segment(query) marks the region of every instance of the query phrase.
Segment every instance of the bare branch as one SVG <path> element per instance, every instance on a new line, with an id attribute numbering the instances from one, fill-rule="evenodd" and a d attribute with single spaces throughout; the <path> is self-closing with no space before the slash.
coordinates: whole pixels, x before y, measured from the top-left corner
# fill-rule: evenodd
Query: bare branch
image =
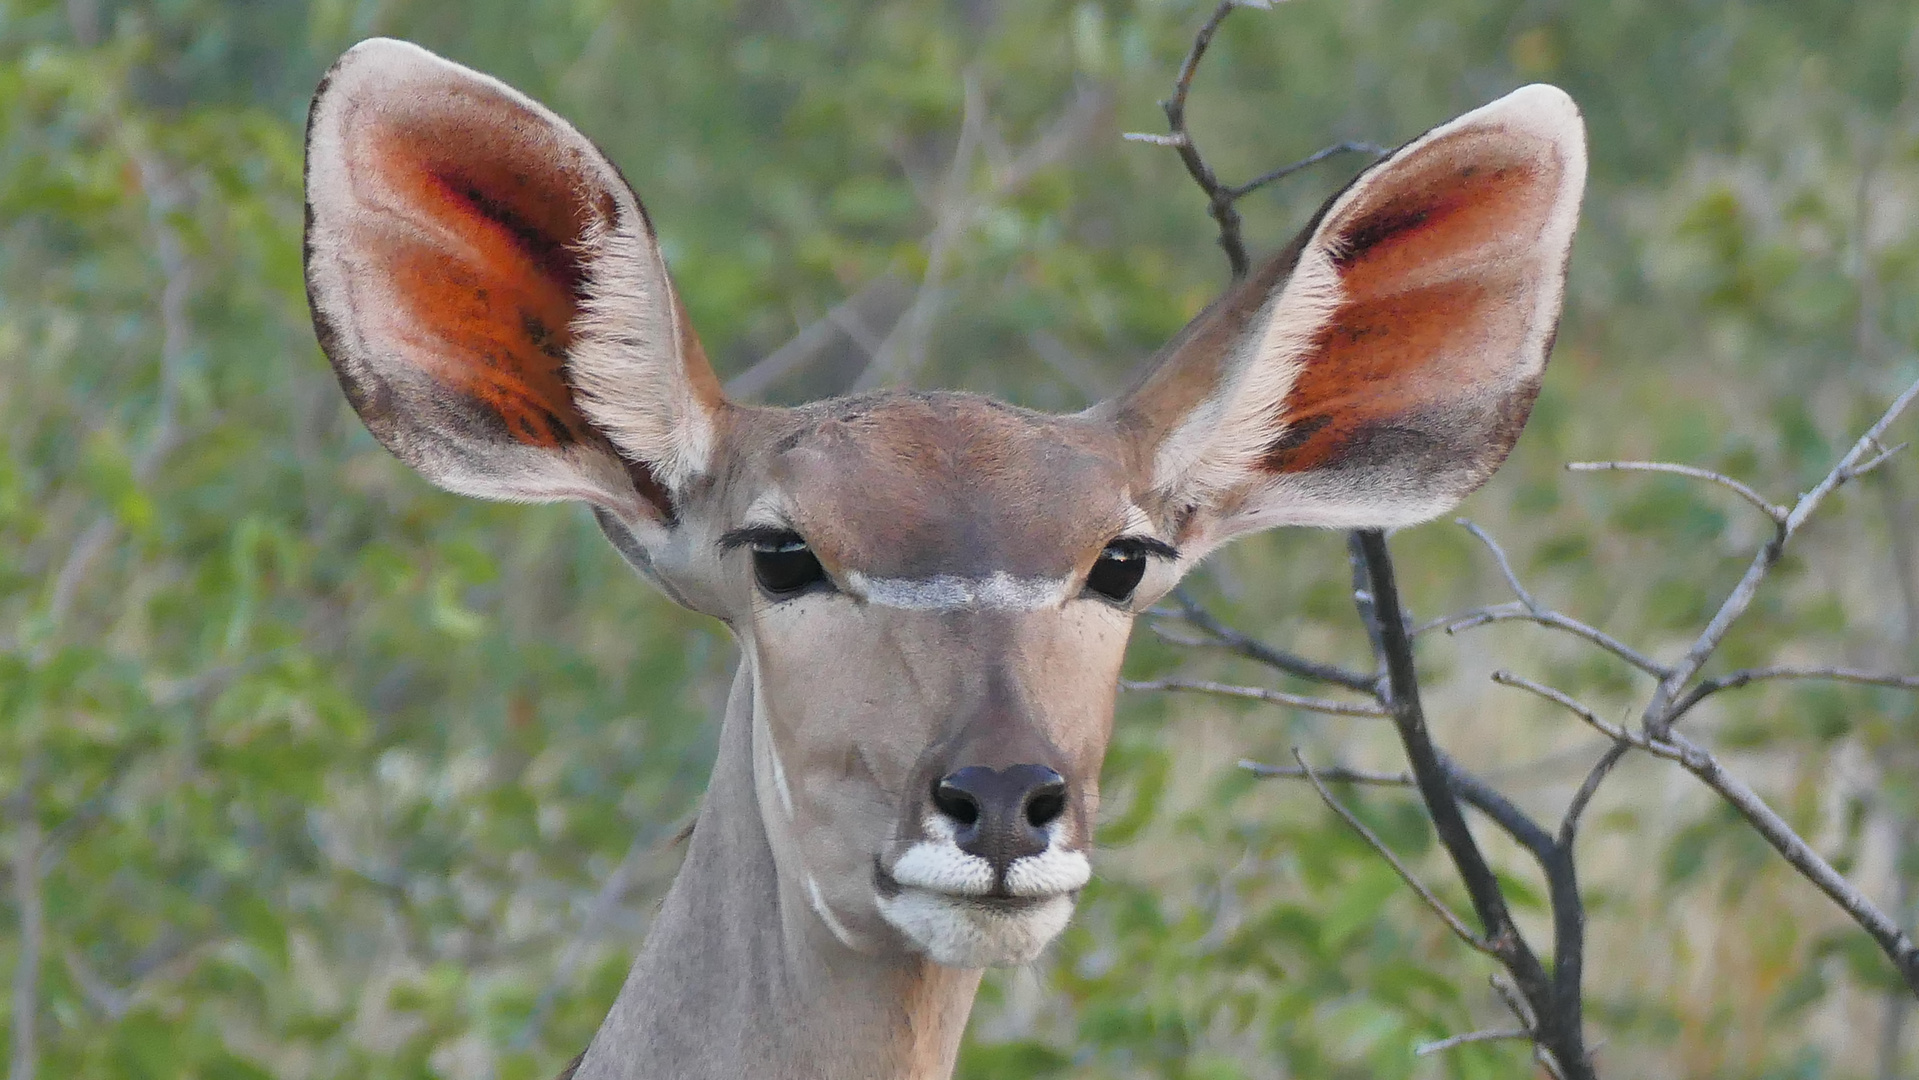
<path id="1" fill-rule="evenodd" d="M 1759 586 L 1781 557 L 1786 544 L 1825 500 L 1854 474 L 1853 469 L 1873 455 L 1887 429 L 1919 396 L 1919 381 L 1915 382 L 1894 400 L 1875 423 L 1856 442 L 1820 483 L 1799 498 L 1772 538 L 1755 555 L 1744 575 L 1682 658 L 1663 679 L 1644 711 L 1642 723 L 1649 736 L 1664 739 L 1676 718 L 1672 706 L 1690 680 L 1696 675 L 1755 599 Z"/>
<path id="2" fill-rule="evenodd" d="M 1473 900 L 1489 946 L 1513 977 L 1537 1018 L 1538 1046 L 1551 1050 L 1553 1059 L 1578 1080 L 1590 1080 L 1594 1075 L 1584 1044 L 1580 977 L 1583 948 L 1583 915 L 1571 858 L 1546 841 L 1539 854 L 1552 891 L 1558 970 L 1550 977 L 1510 915 L 1502 889 L 1466 823 L 1454 790 L 1460 774 L 1433 744 L 1423 714 L 1412 647 L 1385 537 L 1379 531 L 1361 530 L 1350 534 L 1355 567 L 1365 583 L 1359 603 L 1387 672 L 1387 703 L 1433 825 Z"/>
<path id="3" fill-rule="evenodd" d="M 1455 521 L 1470 532 L 1485 545 L 1494 558 L 1502 575 L 1519 600 L 1519 611 L 1508 605 L 1489 607 L 1429 623 L 1416 629 L 1415 634 L 1443 625 L 1449 635 L 1488 623 L 1520 618 L 1576 634 L 1604 648 L 1644 671 L 1662 677 L 1668 673 L 1669 669 L 1599 630 L 1563 615 L 1541 604 L 1520 581 L 1502 547 L 1485 531 L 1468 519 L 1459 518 Z"/>
<path id="4" fill-rule="evenodd" d="M 1521 603 L 1534 616 L 1543 616 L 1547 611 L 1531 594 L 1519 580 L 1503 548 L 1487 533 L 1471 520 L 1462 517 L 1455 519 L 1455 523 L 1465 528 L 1485 545 L 1493 556 L 1502 575 Z"/>
<path id="5" fill-rule="evenodd" d="M 1219 243 L 1227 256 L 1232 276 L 1236 280 L 1245 276 L 1249 263 L 1241 232 L 1241 221 L 1226 188 L 1200 154 L 1186 126 L 1185 112 L 1192 81 L 1217 29 L 1238 5 L 1232 0 L 1222 0 L 1196 34 L 1191 47 L 1176 76 L 1173 96 L 1160 102 L 1168 121 L 1170 137 L 1177 140 L 1173 145 L 1189 173 L 1209 198 L 1209 211 L 1219 226 Z"/>
<path id="6" fill-rule="evenodd" d="M 1328 782 L 1407 787 L 1414 786 L 1416 782 L 1410 773 L 1390 773 L 1361 770 L 1335 766 L 1329 766 L 1310 771 Z M 1237 766 L 1261 778 L 1298 779 L 1309 778 L 1309 770 L 1299 766 L 1291 767 L 1269 765 L 1242 759 Z"/>
<path id="7" fill-rule="evenodd" d="M 1695 685 L 1672 706 L 1669 716 L 1675 720 L 1707 697 L 1724 690 L 1736 689 L 1758 681 L 1785 679 L 1826 680 L 1919 691 L 1919 675 L 1904 675 L 1877 673 L 1838 667 L 1821 667 L 1773 666 L 1763 668 L 1745 669 L 1704 680 Z"/>
<path id="8" fill-rule="evenodd" d="M 1324 803 L 1332 810 L 1370 846 L 1386 860 L 1400 877 L 1441 920 L 1463 941 L 1476 950 L 1498 958 L 1501 954 L 1492 944 L 1473 933 L 1471 929 L 1414 875 L 1412 871 L 1361 821 L 1338 801 L 1320 780 L 1315 771 L 1307 765 L 1300 751 L 1295 747 L 1293 753 L 1305 777 L 1312 784 Z"/>
<path id="9" fill-rule="evenodd" d="M 1886 455 L 1882 454 L 1868 460 L 1868 456 L 1883 445 L 1882 437 L 1899 416 L 1919 398 L 1919 381 L 1916 381 L 1897 397 L 1868 431 L 1863 434 L 1827 477 L 1811 491 L 1804 494 L 1794 506 L 1787 524 L 1789 531 L 1796 531 L 1833 491 L 1872 466 Z"/>
<path id="10" fill-rule="evenodd" d="M 1711 753 L 1671 731 L 1663 737 L 1626 731 L 1599 718 L 1592 710 L 1554 689 L 1501 670 L 1492 677 L 1500 684 L 1522 688 L 1564 707 L 1615 741 L 1681 764 L 1726 800 L 1801 874 L 1832 899 L 1872 936 L 1914 992 L 1919 994 L 1919 946 L 1890 918 L 1824 860 L 1748 786 L 1724 769 Z"/>
<path id="11" fill-rule="evenodd" d="M 1258 701 L 1334 715 L 1379 718 L 1387 716 L 1386 710 L 1379 705 L 1367 702 L 1346 702 L 1296 695 L 1261 687 L 1251 687 L 1200 680 L 1163 679 L 1146 681 L 1121 680 L 1119 686 L 1127 691 L 1171 691 L 1192 692 Z"/>
<path id="12" fill-rule="evenodd" d="M 1869 460 L 1848 469 L 1842 482 L 1849 482 L 1873 471 L 1910 446 L 1909 442 L 1902 442 L 1885 450 Z"/>
<path id="13" fill-rule="evenodd" d="M 1124 140 L 1160 146 L 1178 148 L 1188 146 L 1188 141 L 1183 132 L 1167 135 L 1152 133 L 1128 132 L 1121 135 Z"/>
<path id="14" fill-rule="evenodd" d="M 1464 768 L 1447 753 L 1436 751 L 1450 788 L 1464 802 L 1480 811 L 1535 857 L 1543 869 L 1550 874 L 1556 854 L 1552 837 L 1503 794 Z"/>
<path id="15" fill-rule="evenodd" d="M 1563 815 L 1557 839 L 1558 846 L 1570 855 L 1575 843 L 1581 817 L 1602 783 L 1631 747 L 1628 742 L 1614 742 L 1588 772 Z"/>
<path id="16" fill-rule="evenodd" d="M 1783 524 L 1790 512 L 1788 508 L 1772 503 L 1746 484 L 1723 474 L 1690 465 L 1662 462 L 1636 461 L 1604 461 L 1600 462 L 1571 462 L 1564 467 L 1570 472 L 1630 471 L 1668 473 L 1716 483 L 1735 493 L 1757 508 L 1777 524 Z"/>
<path id="17" fill-rule="evenodd" d="M 1563 631 L 1582 638 L 1604 649 L 1642 671 L 1662 679 L 1670 675 L 1673 669 L 1647 656 L 1600 630 L 1552 610 L 1536 613 L 1528 609 L 1522 602 L 1480 608 L 1437 619 L 1415 628 L 1415 635 L 1442 627 L 1449 636 L 1492 623 L 1515 621 L 1525 621 Z"/>
<path id="18" fill-rule="evenodd" d="M 1377 158 L 1390 153 L 1390 149 L 1370 142 L 1348 141 L 1330 145 L 1300 160 L 1273 170 L 1241 185 L 1227 189 L 1227 194 L 1236 201 L 1270 184 L 1311 166 L 1343 153 L 1366 153 Z"/>
<path id="19" fill-rule="evenodd" d="M 1211 644 L 1278 670 L 1301 678 L 1334 684 L 1359 692 L 1377 695 L 1378 679 L 1374 676 L 1351 671 L 1335 665 L 1305 658 L 1264 643 L 1230 627 L 1211 614 L 1182 588 L 1172 593 L 1180 610 L 1154 613 L 1180 619 L 1210 635 L 1215 640 Z"/>
<path id="20" fill-rule="evenodd" d="M 1186 124 L 1186 105 L 1194 76 L 1219 27 L 1237 6 L 1268 6 L 1246 0 L 1222 0 L 1201 26 L 1177 74 L 1172 96 L 1160 103 L 1168 120 L 1169 134 L 1127 133 L 1122 137 L 1129 141 L 1173 148 L 1179 155 L 1188 172 L 1208 199 L 1208 211 L 1218 225 L 1218 242 L 1227 257 L 1233 280 L 1245 277 L 1250 265 L 1242 233 L 1242 222 L 1235 204 L 1240 198 L 1311 165 L 1345 152 L 1387 153 L 1385 149 L 1366 142 L 1343 142 L 1323 149 L 1302 160 L 1274 170 L 1237 187 L 1224 184 L 1200 153 Z"/>
<path id="21" fill-rule="evenodd" d="M 1489 984 L 1521 1026 L 1530 1029 L 1536 1028 L 1536 1020 L 1530 1008 L 1519 993 L 1518 989 L 1508 976 L 1500 972 L 1493 972 L 1488 977 Z"/>
<path id="22" fill-rule="evenodd" d="M 1799 872 L 1848 913 L 1874 939 L 1911 990 L 1919 995 L 1919 945 L 1891 918 L 1831 866 L 1746 784 L 1725 770 L 1712 754 L 1675 732 L 1650 747 L 1653 752 L 1678 762 L 1724 798 Z"/>
<path id="23" fill-rule="evenodd" d="M 1615 743 L 1624 743 L 1640 749 L 1651 750 L 1650 742 L 1644 737 L 1601 719 L 1593 710 L 1560 691 L 1517 675 L 1507 670 L 1494 671 L 1491 678 L 1497 683 L 1526 690 L 1567 709 Z"/>
<path id="24" fill-rule="evenodd" d="M 1494 1041 L 1515 1040 L 1531 1040 L 1535 1036 L 1530 1030 L 1514 1029 L 1512 1030 L 1490 1030 L 1467 1033 L 1436 1041 L 1417 1044 L 1414 1049 L 1415 1056 L 1426 1056 L 1469 1044 Z"/>

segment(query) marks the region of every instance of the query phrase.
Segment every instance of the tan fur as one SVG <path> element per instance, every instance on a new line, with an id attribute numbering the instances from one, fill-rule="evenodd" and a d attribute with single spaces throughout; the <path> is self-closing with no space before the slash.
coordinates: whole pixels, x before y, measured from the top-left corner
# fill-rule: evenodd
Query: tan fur
<path id="1" fill-rule="evenodd" d="M 438 485 L 491 498 L 587 500 L 626 559 L 679 602 L 725 620 L 744 656 L 720 729 L 720 754 L 683 864 L 624 987 L 572 1080 L 774 1077 L 933 1080 L 950 1076 L 982 964 L 1026 962 L 1060 929 L 1086 876 L 1117 680 L 1132 622 L 1208 550 L 1238 533 L 1280 522 L 1387 527 L 1434 514 L 1485 480 L 1519 433 L 1549 348 L 1585 163 L 1577 113 L 1558 91 L 1531 87 L 1414 141 L 1334 199 L 1307 233 L 1193 323 L 1129 395 L 1075 416 L 1047 416 L 967 394 L 890 392 L 778 410 L 727 403 L 687 320 L 644 212 L 611 164 L 565 122 L 502 84 L 398 42 L 366 42 L 342 58 L 317 97 L 310 124 L 308 278 L 317 331 L 355 408 L 384 444 Z M 1042 766 L 1066 785 L 1061 812 L 998 863 L 957 847 L 957 823 L 932 798 L 943 775 Z M 827 578 L 799 595 L 773 596 L 756 583 L 750 540 L 771 530 L 798 535 Z M 1136 592 L 1117 601 L 1088 591 L 1087 576 L 1114 541 L 1179 543 L 1178 558 L 1155 554 Z"/>

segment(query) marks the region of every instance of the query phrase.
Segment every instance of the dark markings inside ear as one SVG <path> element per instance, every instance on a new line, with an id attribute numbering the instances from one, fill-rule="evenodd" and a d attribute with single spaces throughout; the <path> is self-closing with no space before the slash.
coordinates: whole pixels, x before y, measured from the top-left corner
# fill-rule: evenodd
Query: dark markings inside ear
<path id="1" fill-rule="evenodd" d="M 1287 398 L 1287 427 L 1267 448 L 1260 465 L 1269 472 L 1296 473 L 1379 460 L 1382 447 L 1409 445 L 1387 432 L 1423 432 L 1419 439 L 1446 448 L 1454 464 L 1485 457 L 1484 448 L 1511 445 L 1538 390 L 1535 382 L 1476 403 L 1456 399 L 1460 389 L 1499 361 L 1502 343 L 1519 337 L 1527 310 L 1512 298 L 1526 287 L 1527 266 L 1501 267 L 1496 256 L 1508 250 L 1529 251 L 1548 213 L 1555 188 L 1536 163 L 1515 161 L 1490 166 L 1439 153 L 1399 164 L 1404 176 L 1390 196 L 1336 227 L 1327 239 L 1345 299 L 1318 336 L 1309 361 Z M 1465 423 L 1459 413 L 1421 421 L 1422 404 L 1453 396 L 1456 410 L 1482 413 L 1482 423 Z M 1468 432 L 1481 446 L 1460 446 L 1458 436 Z"/>

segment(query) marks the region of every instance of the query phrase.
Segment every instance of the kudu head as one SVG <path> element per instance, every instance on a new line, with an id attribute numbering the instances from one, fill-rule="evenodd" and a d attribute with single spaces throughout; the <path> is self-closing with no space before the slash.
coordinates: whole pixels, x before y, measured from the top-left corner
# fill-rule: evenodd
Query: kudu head
<path id="1" fill-rule="evenodd" d="M 1530 86 L 1426 134 L 1362 173 L 1297 239 L 1184 329 L 1128 393 L 1073 416 L 1044 415 L 969 394 L 885 392 L 783 409 L 727 401 L 671 284 L 652 225 L 616 167 L 566 121 L 503 84 L 404 43 L 375 39 L 348 51 L 321 84 L 308 126 L 306 274 L 315 327 L 354 408 L 381 443 L 441 488 L 491 499 L 586 502 L 624 558 L 679 603 L 722 619 L 736 635 L 751 677 L 754 788 L 780 877 L 846 946 L 867 954 L 915 952 L 964 968 L 1028 961 L 1061 929 L 1087 876 L 1100 773 L 1123 651 L 1134 619 L 1209 551 L 1235 536 L 1279 525 L 1386 528 L 1424 521 L 1452 507 L 1499 466 L 1528 416 L 1554 336 L 1586 165 L 1581 117 L 1560 90 Z"/>

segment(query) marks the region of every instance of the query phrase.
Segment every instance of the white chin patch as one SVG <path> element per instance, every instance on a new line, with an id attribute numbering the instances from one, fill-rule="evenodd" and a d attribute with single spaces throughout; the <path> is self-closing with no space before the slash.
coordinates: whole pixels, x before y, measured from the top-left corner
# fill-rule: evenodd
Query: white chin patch
<path id="1" fill-rule="evenodd" d="M 1063 894 L 1010 906 L 906 886 L 894 898 L 879 897 L 879 907 L 883 917 L 937 963 L 960 968 L 1011 966 L 1031 962 L 1064 929 L 1074 909 L 1074 897 Z"/>

